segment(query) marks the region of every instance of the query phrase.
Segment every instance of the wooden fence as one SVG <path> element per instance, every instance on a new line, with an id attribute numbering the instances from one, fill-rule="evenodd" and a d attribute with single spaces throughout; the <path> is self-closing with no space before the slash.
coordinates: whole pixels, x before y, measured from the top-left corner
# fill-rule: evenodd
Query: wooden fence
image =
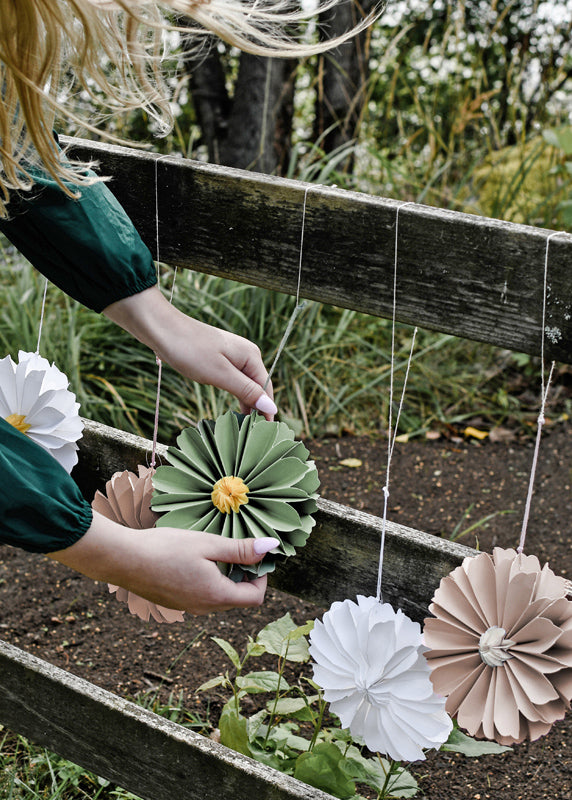
<path id="1" fill-rule="evenodd" d="M 303 196 L 307 199 L 300 296 L 380 316 L 391 317 L 397 201 L 331 188 L 306 186 L 300 183 L 107 145 L 69 140 L 77 156 L 98 161 L 102 173 L 113 176 L 111 186 L 154 253 L 158 231 L 161 261 L 293 294 L 298 281 Z M 223 796 L 277 800 L 330 797 L 176 725 L 0 641 L 0 723 L 148 800 L 206 800 Z M 400 209 L 396 316 L 398 320 L 528 353 L 540 353 L 547 231 L 413 204 Z M 275 587 L 323 605 L 361 593 L 375 593 L 381 521 L 373 516 L 320 499 L 316 526 L 302 554 L 282 567 L 271 579 Z M 384 598 L 420 621 L 440 580 L 474 550 L 389 522 L 384 563 Z M 81 444 L 77 479 L 89 498 L 116 470 L 131 469 L 148 460 L 149 441 L 88 421 Z M 567 273 L 572 254 L 572 237 L 563 233 L 551 240 L 546 292 L 545 345 L 547 358 L 572 363 L 572 284 Z"/>

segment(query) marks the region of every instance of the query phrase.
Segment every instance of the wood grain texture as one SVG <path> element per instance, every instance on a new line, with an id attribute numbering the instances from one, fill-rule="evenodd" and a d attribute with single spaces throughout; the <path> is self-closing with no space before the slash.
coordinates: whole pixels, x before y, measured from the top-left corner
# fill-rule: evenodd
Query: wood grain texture
<path id="1" fill-rule="evenodd" d="M 218 800 L 225 798 L 268 800 L 331 800 L 331 796 L 242 755 L 66 672 L 0 640 L 0 721 L 12 730 L 115 783 L 146 800 Z"/>
<path id="2" fill-rule="evenodd" d="M 379 554 L 382 531 L 382 519 L 330 501 L 319 499 L 316 525 L 306 545 L 295 558 L 285 559 L 269 577 L 271 586 L 327 608 L 333 601 L 354 598 L 357 594 L 376 595 Z M 383 598 L 419 622 L 426 616 L 429 603 L 441 579 L 461 563 L 464 557 L 477 553 L 472 548 L 387 521 L 382 588 Z M 97 488 L 101 489 L 115 471 L 126 469 L 136 472 L 138 464 L 149 464 L 151 459 L 152 442 L 85 419 L 84 437 L 80 440 L 80 462 L 74 476 L 89 500 Z M 158 456 L 164 455 L 166 448 L 158 446 Z"/>
<path id="3" fill-rule="evenodd" d="M 108 145 L 69 140 L 77 157 L 98 160 L 101 174 L 114 176 L 109 185 L 126 208 L 151 250 L 156 255 L 156 186 L 161 261 L 280 291 L 295 295 L 298 277 L 303 201 L 308 184 Z M 551 231 L 409 203 L 399 210 L 397 317 L 400 321 L 536 355 L 540 354 L 546 242 Z M 391 317 L 392 305 L 396 213 L 401 204 L 395 200 L 313 185 L 308 192 L 300 296 L 382 317 Z M 568 274 L 572 255 L 572 235 L 562 233 L 550 241 L 545 332 L 546 358 L 572 363 L 572 283 Z"/>

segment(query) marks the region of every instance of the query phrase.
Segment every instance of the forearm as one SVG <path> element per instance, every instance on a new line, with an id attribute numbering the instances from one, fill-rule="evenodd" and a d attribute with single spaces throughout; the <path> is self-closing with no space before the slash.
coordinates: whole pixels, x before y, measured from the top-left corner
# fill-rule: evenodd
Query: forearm
<path id="1" fill-rule="evenodd" d="M 264 391 L 268 377 L 258 347 L 250 341 L 231 332 L 216 328 L 189 317 L 182 313 L 165 298 L 156 286 L 111 304 L 104 309 L 104 314 L 153 350 L 160 358 L 186 377 L 204 384 L 214 385 L 235 395 L 240 401 L 242 411 L 246 413 L 253 408 L 260 410 L 270 420 L 277 411 L 273 402 L 271 385 Z"/>
<path id="2" fill-rule="evenodd" d="M 47 554 L 51 558 L 95 580 L 124 586 L 131 583 L 132 576 L 141 571 L 140 561 L 148 535 L 147 531 L 134 531 L 104 517 L 100 513 L 94 512 L 91 526 L 83 536 L 70 547 Z"/>
<path id="3" fill-rule="evenodd" d="M 215 333 L 215 329 L 186 316 L 168 301 L 156 285 L 139 293 L 120 300 L 109 305 L 103 310 L 103 314 L 152 350 L 169 365 L 176 358 L 173 352 L 174 337 L 183 337 L 188 347 L 192 346 L 197 336 L 205 334 L 208 328 Z"/>

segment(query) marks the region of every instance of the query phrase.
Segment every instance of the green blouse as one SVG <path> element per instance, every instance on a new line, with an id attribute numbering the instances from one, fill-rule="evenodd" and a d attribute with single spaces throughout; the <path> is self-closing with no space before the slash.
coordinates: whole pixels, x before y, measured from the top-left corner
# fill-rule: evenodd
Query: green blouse
<path id="1" fill-rule="evenodd" d="M 123 209 L 104 182 L 81 189 L 81 198 L 68 198 L 52 180 L 38 174 L 35 186 L 28 195 L 20 195 L 10 203 L 8 219 L 0 219 L 0 230 L 36 268 L 68 294 L 90 308 L 100 311 L 112 303 L 156 284 L 156 271 L 152 257 Z M 0 542 L 32 551 L 47 553 L 68 547 L 80 538 L 92 523 L 92 510 L 73 480 L 52 456 L 0 417 L 0 462 L 5 490 L 0 493 Z"/>

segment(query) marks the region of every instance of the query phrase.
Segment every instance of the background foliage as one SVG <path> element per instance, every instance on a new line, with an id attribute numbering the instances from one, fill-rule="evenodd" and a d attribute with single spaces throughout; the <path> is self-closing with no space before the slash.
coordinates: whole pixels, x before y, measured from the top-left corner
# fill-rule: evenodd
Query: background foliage
<path id="1" fill-rule="evenodd" d="M 287 176 L 547 227 L 566 228 L 572 221 L 571 164 L 572 144 L 570 76 L 572 69 L 572 0 L 555 5 L 532 0 L 416 0 L 391 3 L 369 34 L 361 64 L 360 85 L 354 87 L 357 107 L 351 108 L 352 128 L 346 128 L 341 144 L 316 128 L 319 105 L 324 98 L 324 61 L 314 56 L 295 65 L 293 105 L 288 161 L 282 170 Z M 391 337 L 388 322 L 311 302 L 298 321 L 273 378 L 279 407 L 298 434 L 313 436 L 342 432 L 381 434 L 385 427 Z M 435 427 L 458 426 L 475 419 L 487 426 L 526 421 L 535 411 L 536 397 L 528 407 L 529 377 L 535 391 L 539 365 L 529 358 L 423 331 L 418 342 L 401 430 L 411 436 Z M 83 309 L 50 286 L 41 351 L 67 372 L 85 416 L 148 436 L 152 430 L 156 385 L 156 369 L 153 356 L 103 318 Z M 187 271 L 176 278 L 175 303 L 187 313 L 256 340 L 270 365 L 292 309 L 290 297 Z M 168 64 L 177 124 L 168 138 L 154 139 L 142 114 L 104 119 L 93 114 L 99 125 L 117 135 L 147 143 L 157 149 L 203 159 L 209 154 L 185 64 L 176 37 Z M 4 241 L 0 270 L 0 284 L 4 302 L 0 311 L 0 348 L 15 355 L 18 349 L 35 349 L 43 282 Z M 167 368 L 164 378 L 160 437 L 171 442 L 179 429 L 202 417 L 219 415 L 233 401 L 208 387 L 192 386 Z M 218 45 L 229 101 L 232 105 L 240 71 L 239 54 Z M 402 366 L 408 352 L 411 329 L 399 327 L 397 357 Z M 162 266 L 162 282 L 167 293 L 174 279 L 171 269 Z M 88 99 L 78 94 L 69 100 L 85 107 Z M 568 382 L 568 370 L 560 369 L 560 384 Z M 344 128 L 341 117 L 332 127 Z"/>
<path id="2" fill-rule="evenodd" d="M 339 53 L 298 62 L 288 71 L 292 107 L 282 151 L 274 169 L 289 177 L 547 227 L 569 229 L 572 225 L 572 138 L 570 77 L 572 73 L 572 0 L 551 3 L 534 0 L 398 0 L 390 4 L 365 41 L 358 71 L 350 76 Z M 311 302 L 298 322 L 274 377 L 278 406 L 299 435 L 316 436 L 342 432 L 382 434 L 386 423 L 390 333 L 388 322 Z M 448 430 L 473 422 L 485 427 L 533 422 L 537 414 L 539 365 L 528 357 L 428 332 L 420 333 L 400 430 L 410 436 L 438 428 Z M 41 352 L 65 371 L 87 417 L 147 436 L 152 432 L 156 385 L 154 356 L 103 318 L 81 307 L 50 286 Z M 183 311 L 258 341 L 267 364 L 271 362 L 292 309 L 292 298 L 187 271 L 176 279 L 175 302 Z M 102 798 L 133 800 L 133 796 L 0 729 L 0 794 L 8 800 Z M 176 121 L 174 132 L 164 139 L 151 138 L 147 119 L 139 112 L 120 119 L 93 115 L 98 125 L 118 136 L 150 144 L 154 149 L 204 160 L 215 153 L 192 97 L 197 92 L 175 42 L 169 63 Z M 36 348 L 43 281 L 3 239 L 0 266 L 0 355 Z M 169 369 L 164 371 L 160 439 L 172 442 L 179 428 L 221 413 L 233 401 L 210 388 L 190 385 Z M 226 114 L 237 113 L 240 62 L 238 54 L 220 44 L 215 51 L 222 70 Z M 568 368 L 560 368 L 551 413 L 570 414 L 565 388 L 571 382 Z M 398 328 L 396 397 L 410 343 L 411 329 Z M 346 102 L 334 107 L 324 76 L 329 71 L 337 80 Z M 259 113 L 258 157 L 266 146 L 261 129 L 269 120 Z M 174 273 L 164 266 L 161 276 L 165 291 L 170 291 Z M 90 100 L 78 93 L 69 100 L 84 109 Z M 223 137 L 229 122 L 223 117 L 216 136 Z M 323 111 L 328 103 L 333 110 L 327 127 Z M 82 136 L 86 131 L 66 129 L 64 133 Z M 268 67 L 258 71 L 264 80 Z"/>

